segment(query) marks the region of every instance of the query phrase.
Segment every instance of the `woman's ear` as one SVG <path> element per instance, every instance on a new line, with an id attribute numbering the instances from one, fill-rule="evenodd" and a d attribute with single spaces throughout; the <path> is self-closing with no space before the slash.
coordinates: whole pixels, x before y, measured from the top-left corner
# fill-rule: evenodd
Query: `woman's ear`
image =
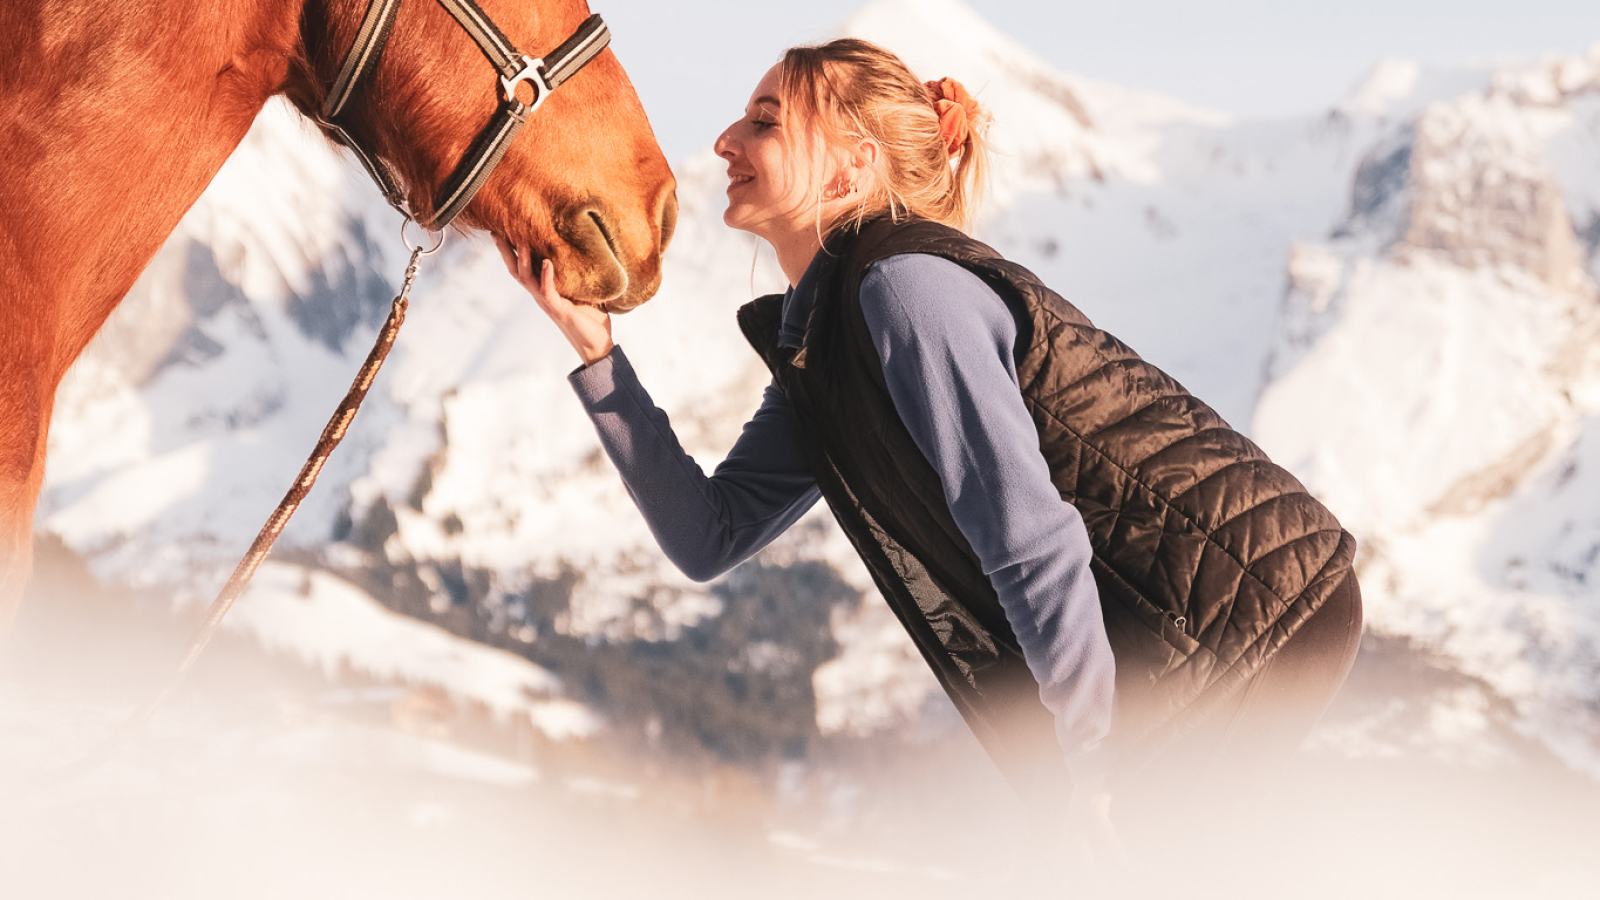
<path id="1" fill-rule="evenodd" d="M 860 174 L 876 171 L 878 162 L 881 152 L 881 147 L 876 141 L 869 137 L 861 139 L 853 149 L 851 156 L 850 165 Z"/>
<path id="2" fill-rule="evenodd" d="M 875 165 L 881 152 L 881 148 L 878 142 L 872 137 L 863 137 L 854 148 L 854 155 L 862 160 L 865 165 Z"/>
<path id="3" fill-rule="evenodd" d="M 839 180 L 850 188 L 866 192 L 867 182 L 875 176 L 881 148 L 878 143 L 870 138 L 863 138 L 852 148 L 839 173 Z M 847 190 L 846 193 L 853 193 L 855 190 Z"/>

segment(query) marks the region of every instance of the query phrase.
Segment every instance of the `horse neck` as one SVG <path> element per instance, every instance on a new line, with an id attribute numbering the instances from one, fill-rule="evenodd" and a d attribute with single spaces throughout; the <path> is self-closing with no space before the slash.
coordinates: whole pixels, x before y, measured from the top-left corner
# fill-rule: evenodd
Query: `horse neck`
<path id="1" fill-rule="evenodd" d="M 0 11 L 0 51 L 8 60 L 0 78 L 0 218 L 9 223 L 12 258 L 0 270 L 0 291 L 39 313 L 34 322 L 55 380 L 79 353 L 244 136 L 268 97 L 282 90 L 296 65 L 302 0 L 170 0 L 146 3 L 104 3 L 99 0 L 62 0 L 42 9 Z"/>

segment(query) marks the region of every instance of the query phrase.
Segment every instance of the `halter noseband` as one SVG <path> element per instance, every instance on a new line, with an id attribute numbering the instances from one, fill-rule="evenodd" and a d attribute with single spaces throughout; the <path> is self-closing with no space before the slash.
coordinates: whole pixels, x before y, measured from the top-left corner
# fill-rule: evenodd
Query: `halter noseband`
<path id="1" fill-rule="evenodd" d="M 437 0 L 479 47 L 499 75 L 503 98 L 493 118 L 475 139 L 435 197 L 433 218 L 419 224 L 432 231 L 442 231 L 475 195 L 503 157 L 519 129 L 552 92 L 606 48 L 611 34 L 599 14 L 590 15 L 567 40 L 544 58 L 534 60 L 522 54 L 473 0 Z M 408 203 L 385 165 L 363 148 L 337 122 L 337 118 L 361 78 L 375 67 L 394 24 L 401 0 L 370 0 L 355 40 L 332 85 L 316 121 L 353 152 L 391 204 L 408 218 L 413 218 Z M 515 94 L 519 83 L 534 88 L 533 100 L 525 103 Z"/>

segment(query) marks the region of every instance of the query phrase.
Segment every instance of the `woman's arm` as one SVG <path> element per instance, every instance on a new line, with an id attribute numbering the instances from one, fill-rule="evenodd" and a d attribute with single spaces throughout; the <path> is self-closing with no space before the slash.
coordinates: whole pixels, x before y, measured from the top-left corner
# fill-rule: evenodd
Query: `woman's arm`
<path id="1" fill-rule="evenodd" d="M 568 378 L 594 424 L 602 443 L 661 548 L 680 570 L 695 580 L 710 580 L 752 555 L 793 524 L 820 496 L 794 433 L 793 420 L 780 391 L 770 385 L 763 401 L 728 455 L 709 479 L 680 445 L 665 414 L 653 404 L 622 350 L 613 345 L 609 315 L 602 309 L 573 304 L 558 294 L 553 264 L 543 259 L 536 273 L 529 247 L 514 247 L 496 235 L 496 244 L 509 271 L 549 316 L 585 363 Z"/>
<path id="2" fill-rule="evenodd" d="M 716 577 L 755 553 L 797 521 L 821 495 L 795 436 L 793 419 L 781 391 L 769 384 L 760 407 L 746 425 L 731 451 L 709 478 L 679 444 L 666 414 L 653 404 L 620 346 L 604 357 L 570 374 L 569 380 L 595 426 L 603 446 L 664 553 L 688 576 L 701 582 Z"/>
<path id="3" fill-rule="evenodd" d="M 1022 399 L 1015 371 L 1016 322 L 1002 299 L 979 278 L 956 264 L 931 255 L 909 254 L 881 260 L 864 276 L 860 299 L 897 412 L 941 479 L 952 515 L 989 576 L 1039 687 L 1042 702 L 1055 714 L 1058 737 L 1078 780 L 1094 779 L 1093 749 L 1109 730 L 1113 696 L 1114 664 L 1089 563 L 1092 553 L 1084 525 L 1076 509 L 1060 498 L 1039 448 L 1037 431 Z"/>

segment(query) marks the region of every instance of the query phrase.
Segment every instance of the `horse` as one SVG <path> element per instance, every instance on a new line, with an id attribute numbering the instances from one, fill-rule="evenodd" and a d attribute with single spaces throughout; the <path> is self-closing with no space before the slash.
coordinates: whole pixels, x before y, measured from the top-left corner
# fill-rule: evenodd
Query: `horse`
<path id="1" fill-rule="evenodd" d="M 368 0 L 156 0 L 117 4 L 94 0 L 7 0 L 0 13 L 0 636 L 13 621 L 31 565 L 33 516 L 42 481 L 53 398 L 64 375 L 243 137 L 268 100 L 279 95 L 314 121 L 361 29 Z M 486 230 L 555 261 L 563 295 L 614 311 L 627 311 L 655 294 L 676 216 L 675 182 L 626 73 L 608 49 L 542 102 L 482 188 L 454 221 L 456 227 Z M 497 85 L 471 37 L 434 1 L 404 2 L 380 58 L 339 114 L 339 129 L 387 169 L 419 222 L 433 219 L 434 193 L 497 110 Z M 537 54 L 558 46 L 589 17 L 585 0 L 479 0 L 481 9 L 515 45 Z"/>

